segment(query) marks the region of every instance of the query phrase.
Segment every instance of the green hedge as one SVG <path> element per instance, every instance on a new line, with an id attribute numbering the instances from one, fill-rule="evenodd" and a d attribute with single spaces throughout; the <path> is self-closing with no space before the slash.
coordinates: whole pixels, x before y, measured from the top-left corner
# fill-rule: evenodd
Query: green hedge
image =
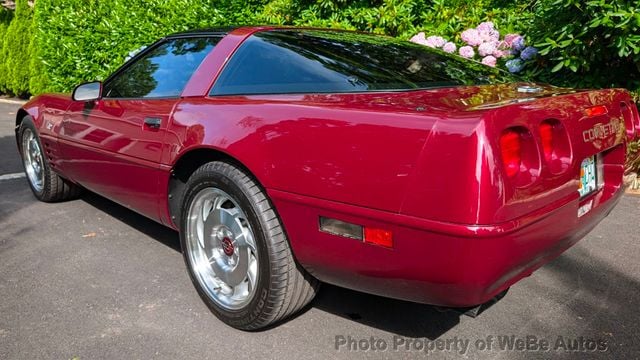
<path id="1" fill-rule="evenodd" d="M 0 93 L 23 95 L 54 91 L 69 92 L 77 83 L 104 78 L 121 64 L 129 52 L 166 34 L 196 28 L 250 24 L 283 24 L 351 29 L 389 34 L 407 39 L 419 31 L 452 39 L 464 29 L 478 25 L 481 21 L 493 21 L 502 33 L 517 32 L 524 34 L 529 42 L 540 47 L 542 55 L 527 74 L 531 77 L 562 85 L 603 87 L 622 86 L 635 90 L 640 89 L 640 6 L 637 0 L 588 1 L 576 0 L 480 0 L 472 2 L 464 0 L 372 0 L 130 0 L 37 0 L 33 10 L 28 7 L 27 0 L 18 0 L 15 14 L 0 9 Z"/>
<path id="2" fill-rule="evenodd" d="M 31 41 L 32 11 L 26 0 L 17 0 L 15 12 L 3 38 L 2 55 L 0 55 L 3 63 L 2 70 L 3 76 L 0 87 L 15 95 L 24 96 L 29 93 L 30 63 L 30 56 L 29 49 Z"/>
<path id="3" fill-rule="evenodd" d="M 609 87 L 620 86 L 636 91 L 640 90 L 640 1 L 634 0 L 583 1 L 579 0 L 544 0 L 538 2 L 533 9 L 535 20 L 531 27 L 531 36 L 536 39 L 543 60 L 539 65 L 540 78 L 549 82 L 576 87 Z"/>
<path id="4" fill-rule="evenodd" d="M 5 93 L 10 92 L 7 85 L 8 77 L 8 71 L 6 68 L 6 57 L 4 48 L 5 48 L 7 30 L 11 21 L 13 17 L 13 12 L 8 11 L 4 8 L 0 8 L 0 93 Z"/>

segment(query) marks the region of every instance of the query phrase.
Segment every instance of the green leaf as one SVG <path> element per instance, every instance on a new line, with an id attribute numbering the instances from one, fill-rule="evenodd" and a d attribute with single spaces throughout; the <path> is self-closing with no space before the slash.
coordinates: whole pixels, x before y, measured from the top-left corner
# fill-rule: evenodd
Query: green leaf
<path id="1" fill-rule="evenodd" d="M 564 63 L 562 62 L 560 62 L 554 66 L 551 70 L 552 74 L 554 72 L 556 72 L 560 70 L 564 67 Z"/>

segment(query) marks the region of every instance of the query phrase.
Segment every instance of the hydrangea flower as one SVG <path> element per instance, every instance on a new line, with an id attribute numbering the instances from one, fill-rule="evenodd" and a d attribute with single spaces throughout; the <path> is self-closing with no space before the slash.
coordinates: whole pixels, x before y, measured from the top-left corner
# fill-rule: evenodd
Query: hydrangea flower
<path id="1" fill-rule="evenodd" d="M 442 47 L 443 51 L 444 51 L 448 53 L 455 53 L 457 49 L 457 46 L 452 42 L 448 42 Z"/>
<path id="2" fill-rule="evenodd" d="M 505 65 L 510 73 L 515 73 L 519 72 L 523 69 L 524 65 L 524 61 L 520 59 L 513 59 L 508 61 L 507 61 Z"/>
<path id="3" fill-rule="evenodd" d="M 520 36 L 513 40 L 512 44 L 512 48 L 517 51 L 520 51 L 524 49 L 525 45 L 525 41 L 523 37 L 521 36 Z"/>
<path id="4" fill-rule="evenodd" d="M 504 47 L 507 48 L 512 48 L 513 44 L 513 43 L 516 39 L 521 37 L 521 35 L 517 34 L 506 34 L 504 38 Z"/>
<path id="5" fill-rule="evenodd" d="M 419 33 L 413 36 L 410 40 L 412 42 L 423 45 L 426 45 L 426 41 L 425 34 L 424 32 L 419 32 Z"/>
<path id="6" fill-rule="evenodd" d="M 479 31 L 476 29 L 467 29 L 461 33 L 461 39 L 466 43 L 471 46 L 477 46 L 481 44 L 482 42 Z"/>
<path id="7" fill-rule="evenodd" d="M 492 55 L 497 58 L 502 58 L 510 56 L 511 54 L 510 50 L 505 50 L 497 49 L 490 55 Z"/>
<path id="8" fill-rule="evenodd" d="M 534 58 L 538 53 L 537 49 L 535 47 L 529 46 L 522 50 L 520 57 L 523 60 L 530 60 Z"/>
<path id="9" fill-rule="evenodd" d="M 478 52 L 480 56 L 485 56 L 492 55 L 497 49 L 497 42 L 486 42 L 481 44 L 478 48 Z"/>
<path id="10" fill-rule="evenodd" d="M 479 31 L 488 31 L 493 30 L 495 29 L 494 24 L 494 23 L 489 21 L 487 22 L 483 22 L 478 25 L 476 29 Z"/>
<path id="11" fill-rule="evenodd" d="M 473 58 L 475 56 L 475 52 L 473 48 L 470 46 L 464 46 L 459 49 L 459 55 L 463 57 L 469 59 Z"/>
<path id="12" fill-rule="evenodd" d="M 433 48 L 441 48 L 447 42 L 443 37 L 437 36 L 429 36 L 426 40 L 425 46 L 426 45 Z"/>
<path id="13" fill-rule="evenodd" d="M 496 66 L 497 60 L 494 56 L 489 55 L 489 56 L 484 57 L 481 62 L 483 62 L 481 63 L 488 66 L 495 67 Z"/>
<path id="14" fill-rule="evenodd" d="M 494 42 L 499 40 L 500 36 L 499 32 L 498 31 L 494 29 L 490 29 L 490 30 L 478 30 L 479 36 L 482 42 Z"/>

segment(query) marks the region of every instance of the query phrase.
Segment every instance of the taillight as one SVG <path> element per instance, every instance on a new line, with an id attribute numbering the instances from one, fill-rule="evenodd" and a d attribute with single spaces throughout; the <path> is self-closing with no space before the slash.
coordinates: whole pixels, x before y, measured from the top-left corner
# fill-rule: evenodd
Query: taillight
<path id="1" fill-rule="evenodd" d="M 636 136 L 640 136 L 640 112 L 637 104 L 632 102 L 630 104 L 632 112 L 634 115 L 634 123 L 636 131 Z"/>
<path id="2" fill-rule="evenodd" d="M 547 161 L 551 161 L 553 150 L 554 130 L 552 124 L 548 122 L 544 122 L 540 125 L 539 129 L 543 151 L 544 156 Z"/>
<path id="3" fill-rule="evenodd" d="M 521 154 L 521 137 L 519 132 L 512 129 L 504 131 L 500 139 L 500 148 L 503 162 L 507 176 L 513 177 L 519 173 L 522 159 Z"/>
<path id="4" fill-rule="evenodd" d="M 621 109 L 621 113 L 624 121 L 627 136 L 628 140 L 633 140 L 635 133 L 634 125 L 635 126 L 633 111 L 630 106 L 623 102 L 620 105 Z"/>
<path id="5" fill-rule="evenodd" d="M 540 176 L 540 155 L 535 141 L 527 128 L 520 126 L 516 126 L 507 129 L 502 133 L 499 139 L 499 144 L 500 152 L 506 176 L 511 179 L 511 183 L 517 187 L 524 187 L 533 183 Z"/>
<path id="6" fill-rule="evenodd" d="M 572 151 L 568 134 L 561 122 L 555 119 L 547 119 L 540 124 L 539 129 L 540 141 L 543 155 L 549 170 L 552 174 L 558 174 L 568 169 L 571 163 Z"/>

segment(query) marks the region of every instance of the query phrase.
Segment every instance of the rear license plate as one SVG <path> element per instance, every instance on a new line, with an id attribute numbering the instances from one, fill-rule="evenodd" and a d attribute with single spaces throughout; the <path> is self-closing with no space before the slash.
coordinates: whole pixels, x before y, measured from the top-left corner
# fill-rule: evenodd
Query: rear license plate
<path id="1" fill-rule="evenodd" d="M 580 171 L 580 179 L 579 186 L 578 190 L 581 198 L 585 197 L 597 189 L 597 171 L 596 156 L 592 156 L 583 160 L 581 164 Z"/>

